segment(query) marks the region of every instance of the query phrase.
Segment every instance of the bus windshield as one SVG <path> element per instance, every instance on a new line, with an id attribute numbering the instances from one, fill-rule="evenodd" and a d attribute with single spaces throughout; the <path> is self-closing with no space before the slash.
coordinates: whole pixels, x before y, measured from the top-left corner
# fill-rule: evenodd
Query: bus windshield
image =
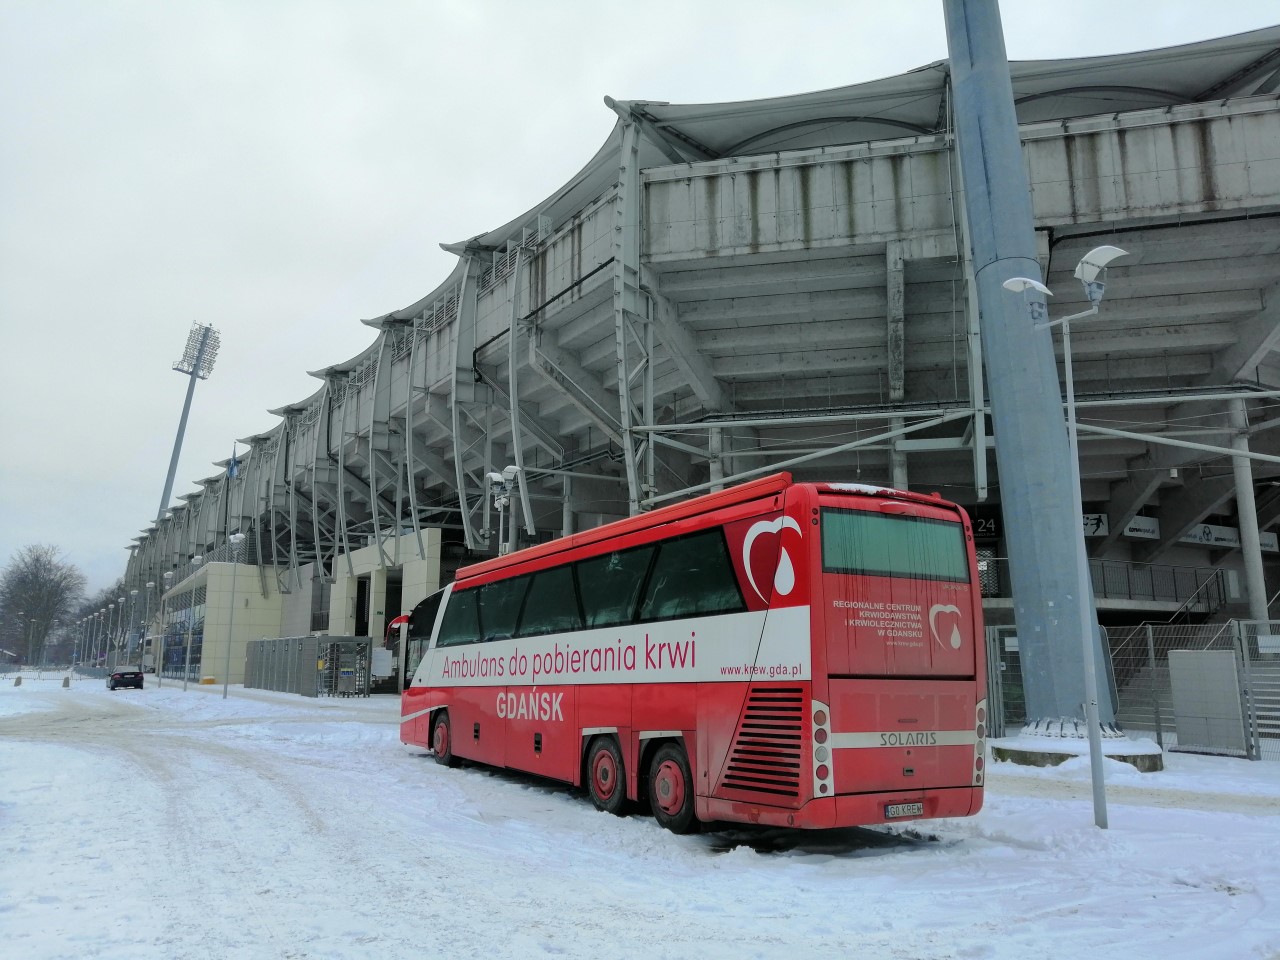
<path id="1" fill-rule="evenodd" d="M 826 507 L 821 509 L 822 572 L 882 576 L 967 583 L 970 577 L 963 525 L 958 522 L 919 517 Z"/>

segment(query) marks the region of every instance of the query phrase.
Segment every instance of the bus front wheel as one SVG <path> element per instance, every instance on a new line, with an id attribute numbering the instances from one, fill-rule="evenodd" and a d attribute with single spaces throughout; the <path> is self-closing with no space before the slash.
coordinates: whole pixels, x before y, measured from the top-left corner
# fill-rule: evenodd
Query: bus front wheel
<path id="1" fill-rule="evenodd" d="M 677 743 L 665 743 L 657 750 L 651 763 L 648 781 L 648 793 L 651 806 L 656 820 L 670 831 L 679 834 L 694 832 L 698 827 L 694 812 L 693 784 L 687 756 L 683 746 Z"/>
<path id="2" fill-rule="evenodd" d="M 623 759 L 619 748 L 613 737 L 599 736 L 592 740 L 588 749 L 588 791 L 592 802 L 598 810 L 620 816 L 626 799 L 626 791 Z"/>
<path id="3" fill-rule="evenodd" d="M 452 752 L 451 733 L 448 711 L 441 711 L 436 717 L 432 725 L 431 746 L 432 755 L 436 762 L 447 767 L 456 766 L 457 761 Z"/>

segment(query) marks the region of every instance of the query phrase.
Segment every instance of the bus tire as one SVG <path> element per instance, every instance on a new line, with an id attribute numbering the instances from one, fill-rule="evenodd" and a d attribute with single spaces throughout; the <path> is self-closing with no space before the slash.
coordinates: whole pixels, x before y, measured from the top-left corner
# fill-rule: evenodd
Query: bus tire
<path id="1" fill-rule="evenodd" d="M 432 724 L 431 733 L 431 753 L 436 762 L 447 767 L 453 767 L 457 765 L 457 761 L 452 752 L 452 743 L 450 722 L 447 710 L 442 710 L 436 716 Z"/>
<path id="2" fill-rule="evenodd" d="M 626 783 L 623 757 L 615 739 L 609 736 L 597 736 L 589 744 L 587 754 L 587 774 L 588 792 L 594 806 L 600 811 L 620 816 L 626 800 Z"/>
<path id="3" fill-rule="evenodd" d="M 654 816 L 660 825 L 677 834 L 696 832 L 698 824 L 694 812 L 693 782 L 685 749 L 680 743 L 670 742 L 659 747 L 652 759 L 648 781 L 648 795 Z"/>

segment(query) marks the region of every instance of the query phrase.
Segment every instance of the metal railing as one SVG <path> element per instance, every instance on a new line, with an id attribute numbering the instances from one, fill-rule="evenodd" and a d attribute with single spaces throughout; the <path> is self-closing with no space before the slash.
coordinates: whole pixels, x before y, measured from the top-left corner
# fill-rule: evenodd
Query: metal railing
<path id="1" fill-rule="evenodd" d="M 1182 651 L 1221 651 L 1235 654 L 1239 689 L 1218 688 L 1213 696 L 1221 699 L 1205 705 L 1194 698 L 1181 709 L 1227 719 L 1237 707 L 1243 716 L 1242 749 L 1216 749 L 1211 752 L 1260 760 L 1280 761 L 1280 622 L 1231 621 L 1224 624 L 1143 624 L 1137 632 L 1138 641 L 1110 649 L 1112 673 L 1116 681 L 1113 691 L 1116 724 L 1132 737 L 1151 735 L 1163 749 L 1179 749 L 1179 734 L 1170 653 Z M 1022 665 L 1014 626 L 996 626 L 987 628 L 988 678 L 992 736 L 1015 734 L 1027 718 L 1022 679 Z M 1193 737 L 1182 749 L 1201 750 Z"/>
<path id="2" fill-rule="evenodd" d="M 1138 563 L 1118 560 L 1093 559 L 1088 562 L 1095 598 L 1100 599 L 1176 602 L 1191 606 L 1199 613 L 1213 613 L 1225 602 L 1225 583 L 1221 569 Z M 978 560 L 980 586 L 984 597 L 1009 597 L 1011 592 L 1008 557 L 989 557 Z"/>
<path id="3" fill-rule="evenodd" d="M 1209 571 L 1213 574 L 1191 593 L 1169 617 L 1159 621 L 1145 621 L 1129 630 L 1111 645 L 1113 669 L 1118 685 L 1123 685 L 1130 676 L 1129 667 L 1139 649 L 1143 644 L 1148 628 L 1157 626 L 1165 630 L 1182 625 L 1189 625 L 1193 615 L 1210 615 L 1220 609 L 1226 598 L 1225 578 L 1222 569 Z M 1205 645 L 1200 649 L 1208 649 L 1226 625 L 1220 623 L 1216 628 L 1204 632 Z"/>

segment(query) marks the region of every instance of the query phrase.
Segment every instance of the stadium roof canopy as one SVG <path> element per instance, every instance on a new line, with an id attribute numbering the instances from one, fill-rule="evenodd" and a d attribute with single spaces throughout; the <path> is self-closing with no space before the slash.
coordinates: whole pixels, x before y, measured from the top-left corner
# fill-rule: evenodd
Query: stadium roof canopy
<path id="1" fill-rule="evenodd" d="M 948 61 L 942 60 L 896 76 L 827 90 L 781 97 L 723 103 L 681 105 L 662 102 L 605 100 L 608 105 L 637 119 L 644 128 L 640 160 L 645 167 L 938 134 L 947 126 Z M 1231 36 L 1159 49 L 1096 57 L 1011 62 L 1010 71 L 1019 122 L 1024 124 L 1272 93 L 1280 86 L 1280 25 Z M 537 215 L 558 223 L 607 190 L 616 179 L 621 137 L 621 119 L 600 149 L 573 179 L 536 207 L 497 228 L 460 243 L 441 245 L 459 254 L 467 247 L 499 249 Z M 410 320 L 458 278 L 452 275 L 436 291 L 407 307 L 365 322 L 375 326 L 386 320 Z"/>

